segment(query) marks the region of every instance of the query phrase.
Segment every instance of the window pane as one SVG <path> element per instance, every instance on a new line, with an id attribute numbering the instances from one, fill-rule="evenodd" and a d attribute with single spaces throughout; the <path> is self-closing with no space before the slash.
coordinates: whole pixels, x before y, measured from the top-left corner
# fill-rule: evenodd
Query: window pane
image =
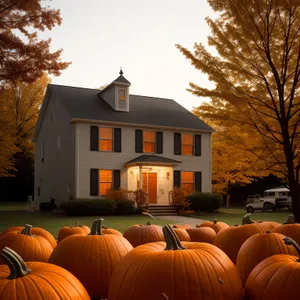
<path id="1" fill-rule="evenodd" d="M 102 195 L 106 195 L 112 188 L 112 183 L 99 183 L 99 194 Z"/>
<path id="2" fill-rule="evenodd" d="M 194 186 L 192 183 L 183 183 L 185 184 L 181 184 L 181 188 L 185 190 L 185 191 L 192 192 L 193 192 Z"/>
<path id="3" fill-rule="evenodd" d="M 154 153 L 155 151 L 155 143 L 151 142 L 144 142 L 144 152 L 148 153 L 146 152 Z"/>
<path id="4" fill-rule="evenodd" d="M 100 128 L 100 139 L 112 139 L 112 128 Z"/>
<path id="5" fill-rule="evenodd" d="M 112 151 L 112 140 L 100 140 L 99 143 L 99 149 L 103 151 Z"/>
<path id="6" fill-rule="evenodd" d="M 155 142 L 155 132 L 149 131 L 144 131 L 144 141 L 150 141 Z"/>
<path id="7" fill-rule="evenodd" d="M 120 99 L 119 102 L 119 108 L 126 108 L 126 104 L 125 101 Z"/>
<path id="8" fill-rule="evenodd" d="M 112 181 L 112 170 L 99 170 L 99 179 L 100 183 L 102 182 L 111 183 Z"/>
<path id="9" fill-rule="evenodd" d="M 181 172 L 181 182 L 184 183 L 189 183 L 193 184 L 194 182 L 194 176 L 193 172 Z"/>
<path id="10" fill-rule="evenodd" d="M 191 134 L 182 134 L 182 144 L 194 145 L 193 144 L 193 135 Z"/>
<path id="11" fill-rule="evenodd" d="M 183 145 L 182 148 L 182 155 L 193 155 L 193 146 L 187 145 Z"/>
<path id="12" fill-rule="evenodd" d="M 119 100 L 125 100 L 125 90 L 121 89 L 119 89 Z"/>

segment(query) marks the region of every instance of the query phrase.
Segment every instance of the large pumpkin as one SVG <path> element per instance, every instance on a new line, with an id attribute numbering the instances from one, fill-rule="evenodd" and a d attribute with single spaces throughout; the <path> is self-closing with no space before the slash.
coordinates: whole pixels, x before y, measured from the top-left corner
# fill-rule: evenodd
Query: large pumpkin
<path id="1" fill-rule="evenodd" d="M 62 268 L 48 263 L 32 262 L 28 262 L 25 264 L 22 258 L 15 252 L 12 249 L 5 247 L 0 253 L 7 265 L 0 265 L 0 299 L 15 300 L 33 299 L 54 300 L 89 300 L 90 298 L 86 290 L 76 277 L 69 272 Z"/>
<path id="2" fill-rule="evenodd" d="M 191 240 L 191 239 L 188 233 L 187 234 L 187 230 L 182 228 L 177 228 L 177 226 L 175 225 L 172 226 L 173 229 L 180 241 L 186 241 L 190 242 Z"/>
<path id="3" fill-rule="evenodd" d="M 164 235 L 163 237 L 162 227 L 157 225 L 153 225 L 149 222 L 145 225 L 134 225 L 130 227 L 124 232 L 123 237 L 127 239 L 132 245 L 134 247 L 136 247 L 140 245 L 153 242 L 164 241 Z"/>
<path id="4" fill-rule="evenodd" d="M 212 228 L 217 234 L 221 229 L 228 228 L 229 228 L 229 225 L 227 223 L 221 222 L 219 222 L 216 218 L 213 222 L 207 221 L 202 223 L 198 226 L 196 227 L 208 227 Z"/>
<path id="5" fill-rule="evenodd" d="M 246 282 L 245 289 L 245 299 L 250 300 L 280 300 L 284 299 L 293 300 L 299 300 L 299 289 L 300 267 L 300 259 L 296 256 L 281 254 L 274 255 L 264 260 L 257 265 L 250 274 Z M 287 245 L 293 245 L 297 250 L 299 257 L 300 253 L 299 245 L 287 236 L 284 240 Z"/>
<path id="6" fill-rule="evenodd" d="M 251 213 L 247 213 L 242 219 L 242 225 L 248 224 L 252 224 L 254 223 L 258 225 L 264 232 L 270 230 L 270 231 L 276 227 L 280 225 L 280 223 L 271 221 L 263 222 L 265 221 L 257 221 L 257 222 L 252 220 L 251 217 Z"/>
<path id="7" fill-rule="evenodd" d="M 48 241 L 51 245 L 53 249 L 56 247 L 57 243 L 55 239 L 52 234 L 48 231 L 42 228 L 38 227 L 32 227 L 31 230 L 31 234 L 41 236 L 48 240 Z M 15 231 L 17 232 L 21 232 L 24 228 L 24 226 L 13 226 L 3 231 L 1 235 L 3 235 L 9 232 Z"/>
<path id="8" fill-rule="evenodd" d="M 271 231 L 274 233 L 279 233 L 289 237 L 295 241 L 296 243 L 300 245 L 300 224 L 296 224 L 283 224 L 276 227 Z"/>
<path id="9" fill-rule="evenodd" d="M 113 234 L 102 235 L 101 229 L 102 225 L 102 219 L 96 219 L 93 224 L 89 235 L 72 235 L 60 242 L 53 252 L 49 260 L 49 262 L 60 266 L 69 271 L 79 279 L 89 293 L 90 297 L 94 299 L 107 298 L 108 288 L 112 273 L 115 267 L 126 254 L 133 249 L 129 242 L 121 236 Z"/>
<path id="10" fill-rule="evenodd" d="M 203 222 L 199 225 L 195 226 L 198 227 L 212 227 L 210 226 L 214 223 L 210 221 L 205 221 Z"/>
<path id="11" fill-rule="evenodd" d="M 105 234 L 114 234 L 122 236 L 124 235 L 119 231 L 115 229 L 106 227 L 104 226 L 102 226 L 102 233 Z"/>
<path id="12" fill-rule="evenodd" d="M 79 221 L 76 221 L 76 226 L 72 226 L 66 227 L 61 228 L 58 235 L 58 242 L 62 241 L 65 238 L 71 235 L 76 234 L 88 234 L 90 233 L 90 229 L 88 226 L 84 225 L 79 225 Z"/>
<path id="13" fill-rule="evenodd" d="M 166 242 L 159 242 L 142 245 L 134 249 L 119 262 L 114 271 L 111 281 L 108 298 L 110 300 L 157 300 L 159 299 L 186 300 L 202 299 L 200 300 L 228 299 L 233 300 L 242 299 L 243 292 L 240 278 L 235 266 L 230 260 L 221 250 L 210 244 L 204 243 L 180 242 L 178 238 L 170 226 L 168 224 L 163 228 Z"/>
<path id="14" fill-rule="evenodd" d="M 190 237 L 192 242 L 203 242 L 210 243 L 212 244 L 214 239 L 216 235 L 216 233 L 212 228 L 208 227 L 203 227 L 201 228 L 191 228 L 186 230 Z"/>
<path id="15" fill-rule="evenodd" d="M 223 229 L 219 231 L 214 239 L 213 244 L 225 252 L 229 257 L 233 263 L 236 263 L 236 260 L 239 249 L 246 240 L 253 235 L 263 231 L 255 224 L 248 224 L 250 225 L 235 226 Z"/>
<path id="16" fill-rule="evenodd" d="M 12 249 L 18 253 L 25 261 L 34 261 L 47 262 L 53 250 L 53 249 L 49 242 L 44 238 L 38 235 L 32 235 L 31 230 L 32 226 L 27 224 L 21 232 L 11 231 L 13 232 L 8 232 L 0 237 L 0 250 L 4 248 L 4 247 L 8 247 Z M 3 263 L 3 259 L 1 262 L 0 263 Z"/>
<path id="17" fill-rule="evenodd" d="M 273 255 L 280 254 L 284 254 L 297 255 L 297 251 L 291 246 L 286 245 L 283 240 L 284 236 L 276 233 L 267 232 L 265 233 L 259 233 L 252 236 L 244 242 L 238 253 L 236 264 L 236 266 L 240 274 L 243 284 L 245 284 L 248 277 L 251 272 L 260 262 L 269 257 Z"/>
<path id="18" fill-rule="evenodd" d="M 191 225 L 187 224 L 180 223 L 178 224 L 174 224 L 172 225 L 177 227 L 176 228 L 184 229 L 193 228 Z"/>

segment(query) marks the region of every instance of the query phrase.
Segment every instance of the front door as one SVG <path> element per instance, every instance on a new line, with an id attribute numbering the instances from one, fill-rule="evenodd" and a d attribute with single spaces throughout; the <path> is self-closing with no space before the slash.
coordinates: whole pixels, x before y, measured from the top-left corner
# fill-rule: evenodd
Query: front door
<path id="1" fill-rule="evenodd" d="M 142 175 L 142 190 L 147 193 L 148 193 L 148 203 L 151 204 L 156 204 L 157 202 L 157 173 L 149 173 L 143 172 Z"/>
<path id="2" fill-rule="evenodd" d="M 148 173 L 148 203 L 151 204 L 156 204 L 157 202 L 157 173 Z"/>

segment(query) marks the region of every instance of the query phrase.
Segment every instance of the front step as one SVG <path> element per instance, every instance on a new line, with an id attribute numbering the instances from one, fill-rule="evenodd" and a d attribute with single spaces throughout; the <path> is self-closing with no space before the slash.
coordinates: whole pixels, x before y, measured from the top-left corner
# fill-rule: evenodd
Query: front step
<path id="1" fill-rule="evenodd" d="M 177 215 L 177 213 L 175 207 L 168 205 L 149 205 L 148 207 L 148 211 L 151 215 L 155 216 L 170 215 Z"/>

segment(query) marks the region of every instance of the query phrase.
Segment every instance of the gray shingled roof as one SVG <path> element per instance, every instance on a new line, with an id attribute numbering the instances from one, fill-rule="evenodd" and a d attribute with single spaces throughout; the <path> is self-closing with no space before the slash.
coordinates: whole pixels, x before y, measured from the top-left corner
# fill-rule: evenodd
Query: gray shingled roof
<path id="1" fill-rule="evenodd" d="M 154 163 L 173 164 L 177 164 L 182 162 L 175 160 L 167 158 L 161 156 L 153 155 L 141 155 L 125 163 L 125 165 L 129 164 L 142 163 Z"/>
<path id="2" fill-rule="evenodd" d="M 122 75 L 120 75 L 117 79 L 112 82 L 114 83 L 121 83 L 132 84 Z"/>
<path id="3" fill-rule="evenodd" d="M 130 105 L 129 112 L 114 111 L 105 101 L 98 96 L 99 90 L 97 89 L 92 89 L 64 86 L 50 84 L 49 86 L 52 96 L 56 101 L 60 101 L 72 118 L 77 118 L 108 121 L 164 126 L 202 130 L 210 132 L 214 131 L 211 127 L 192 114 L 192 113 L 173 100 L 160 98 L 134 95 L 129 95 Z"/>

